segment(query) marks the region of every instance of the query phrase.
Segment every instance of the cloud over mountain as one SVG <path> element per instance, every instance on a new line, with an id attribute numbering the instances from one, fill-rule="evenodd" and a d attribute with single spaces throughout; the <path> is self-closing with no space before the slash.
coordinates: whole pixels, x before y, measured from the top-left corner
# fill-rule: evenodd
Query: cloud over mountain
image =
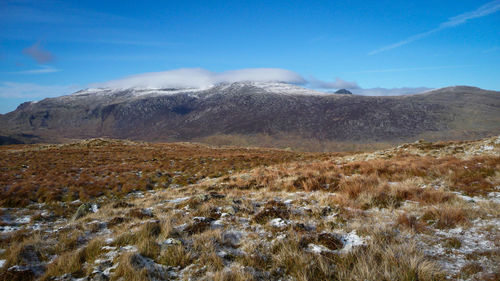
<path id="1" fill-rule="evenodd" d="M 303 84 L 307 82 L 303 77 L 293 71 L 277 68 L 253 68 L 236 70 L 221 72 L 214 72 L 200 68 L 183 68 L 168 71 L 147 73 L 129 76 L 124 78 L 101 83 L 93 84 L 92 87 L 115 88 L 201 88 L 224 82 L 229 83 L 242 81 L 265 82 L 282 82 L 296 84 Z"/>

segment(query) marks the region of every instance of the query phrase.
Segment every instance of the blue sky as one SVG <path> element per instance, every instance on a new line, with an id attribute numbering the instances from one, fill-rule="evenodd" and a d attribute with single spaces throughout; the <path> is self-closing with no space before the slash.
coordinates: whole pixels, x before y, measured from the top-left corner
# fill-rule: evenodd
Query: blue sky
<path id="1" fill-rule="evenodd" d="M 309 82 L 306 86 L 332 88 L 346 84 L 365 89 L 375 88 L 424 87 L 434 88 L 455 85 L 470 85 L 500 91 L 500 1 L 386 1 L 215 1 L 113 1 L 16 1 L 0 0 L 0 113 L 11 111 L 21 102 L 70 93 L 90 85 L 146 72 L 157 72 L 182 68 L 201 68 L 216 73 L 248 68 L 279 68 L 295 72 Z"/>

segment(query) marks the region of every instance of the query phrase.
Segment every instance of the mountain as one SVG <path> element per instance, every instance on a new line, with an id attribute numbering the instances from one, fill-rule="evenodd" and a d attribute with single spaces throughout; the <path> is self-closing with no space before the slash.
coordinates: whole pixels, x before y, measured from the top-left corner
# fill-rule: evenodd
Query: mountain
<path id="1" fill-rule="evenodd" d="M 500 133 L 500 92 L 462 86 L 444 88 L 413 95 L 384 97 L 329 94 L 283 83 L 239 82 L 217 85 L 203 89 L 86 89 L 70 95 L 21 104 L 15 111 L 0 116 L 0 136 L 26 142 L 57 142 L 66 139 L 101 137 L 122 138 L 153 141 L 182 141 L 220 135 L 231 135 L 246 136 L 261 135 L 285 138 L 290 137 L 323 141 L 354 142 L 391 142 L 408 141 L 424 138 L 431 140 L 440 139 L 462 139 L 483 137 Z"/>
<path id="2" fill-rule="evenodd" d="M 338 94 L 347 94 L 352 95 L 352 92 L 348 91 L 350 90 L 344 89 L 340 89 L 336 91 L 333 93 Z"/>

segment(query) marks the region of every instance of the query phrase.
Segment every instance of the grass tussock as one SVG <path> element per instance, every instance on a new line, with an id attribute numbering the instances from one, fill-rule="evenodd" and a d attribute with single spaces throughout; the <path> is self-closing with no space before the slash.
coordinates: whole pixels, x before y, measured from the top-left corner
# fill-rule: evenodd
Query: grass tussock
<path id="1" fill-rule="evenodd" d="M 422 215 L 421 219 L 429 224 L 433 224 L 436 228 L 445 229 L 454 228 L 459 225 L 464 225 L 469 223 L 468 215 L 466 210 L 459 206 L 453 206 L 445 205 L 438 207 L 434 207 L 428 210 Z"/>
<path id="2" fill-rule="evenodd" d="M 102 248 L 105 244 L 102 240 L 98 239 L 94 239 L 87 244 L 84 248 L 74 251 L 69 251 L 64 253 L 58 257 L 51 263 L 47 267 L 45 274 L 41 278 L 41 280 L 51 280 L 51 277 L 56 276 L 60 276 L 69 273 L 75 277 L 82 277 L 91 272 L 87 272 L 85 267 L 91 265 L 98 256 L 103 252 Z M 91 266 L 86 269 L 91 271 Z"/>

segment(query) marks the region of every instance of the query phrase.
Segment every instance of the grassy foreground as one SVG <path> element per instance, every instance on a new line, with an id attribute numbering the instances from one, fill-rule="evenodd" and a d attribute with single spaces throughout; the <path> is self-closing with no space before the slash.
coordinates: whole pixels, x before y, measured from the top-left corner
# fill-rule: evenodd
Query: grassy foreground
<path id="1" fill-rule="evenodd" d="M 361 153 L 299 153 L 281 150 L 227 147 L 219 148 L 187 143 L 155 144 L 98 139 L 60 145 L 17 145 L 0 147 L 0 280 L 333 280 L 500 280 L 500 137 L 470 142 L 412 143 L 380 151 Z"/>

